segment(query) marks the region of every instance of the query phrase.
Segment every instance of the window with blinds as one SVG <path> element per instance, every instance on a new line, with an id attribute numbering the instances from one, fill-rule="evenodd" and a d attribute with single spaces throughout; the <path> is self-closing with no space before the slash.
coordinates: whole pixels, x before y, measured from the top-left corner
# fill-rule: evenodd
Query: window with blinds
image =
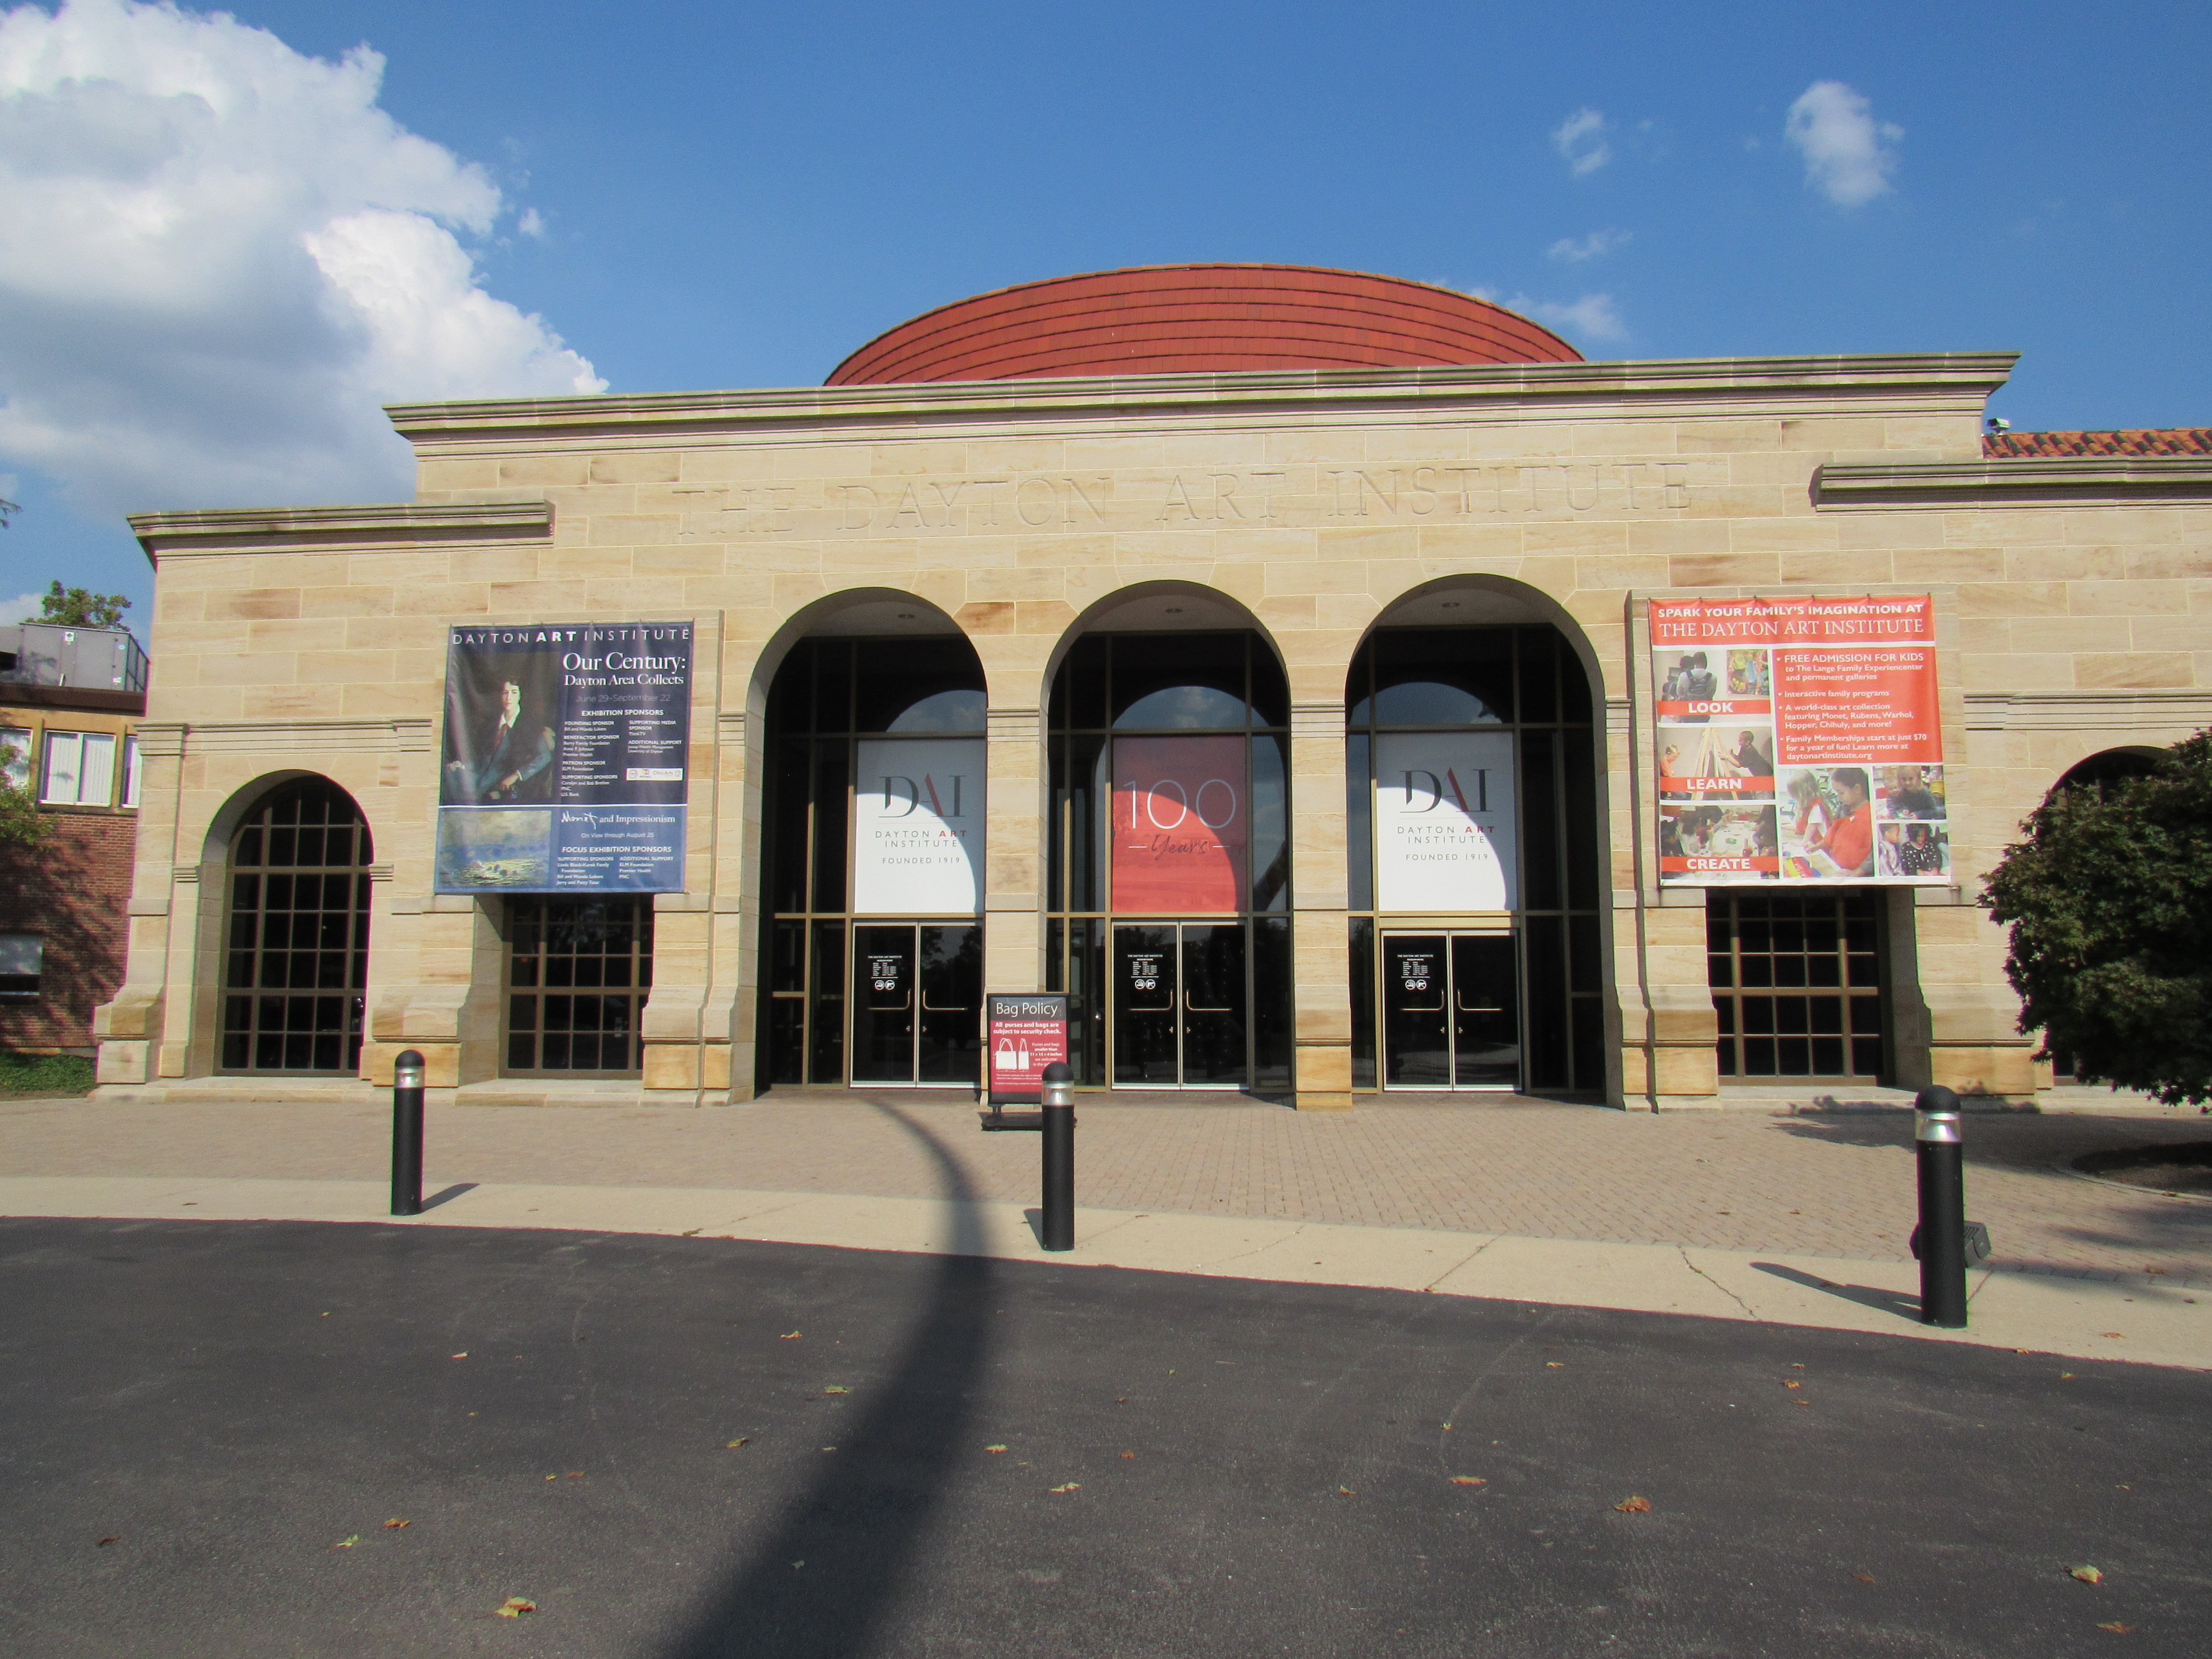
<path id="1" fill-rule="evenodd" d="M 47 805 L 107 806 L 112 804 L 117 741 L 113 734 L 49 730 L 46 733 L 45 764 L 40 800 Z"/>

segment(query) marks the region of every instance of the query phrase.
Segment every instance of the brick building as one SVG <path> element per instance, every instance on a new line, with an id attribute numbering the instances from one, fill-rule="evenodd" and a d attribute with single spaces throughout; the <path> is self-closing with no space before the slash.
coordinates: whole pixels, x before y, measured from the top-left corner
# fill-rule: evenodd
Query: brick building
<path id="1" fill-rule="evenodd" d="M 2014 360 L 1990 352 L 1592 362 L 1531 321 L 1464 295 L 1384 277 L 1289 267 L 1188 265 L 1040 282 L 940 307 L 863 345 L 819 387 L 446 404 L 392 410 L 419 464 L 411 503 L 146 514 L 133 524 L 156 569 L 156 647 L 127 983 L 100 1014 L 102 1083 L 136 1094 L 363 1089 L 410 1046 L 463 1098 L 721 1102 L 786 1086 L 974 1086 L 981 992 L 1066 992 L 1085 1086 L 1252 1090 L 1330 1109 L 1382 1090 L 1539 1090 L 1651 1109 L 1723 1104 L 1746 1085 L 1943 1084 L 2014 1100 L 2047 1087 L 1978 892 L 2020 821 L 2063 776 L 2212 725 L 2212 459 L 2193 434 L 2021 434 L 1984 447 L 1984 404 Z"/>
<path id="2" fill-rule="evenodd" d="M 8 781 L 33 793 L 49 828 L 38 848 L 0 846 L 0 1048 L 20 1053 L 94 1054 L 93 1015 L 122 983 L 128 935 L 127 909 L 139 807 L 141 769 L 136 732 L 146 701 L 147 657 L 128 631 L 22 625 L 0 627 L 0 746 L 12 751 Z"/>

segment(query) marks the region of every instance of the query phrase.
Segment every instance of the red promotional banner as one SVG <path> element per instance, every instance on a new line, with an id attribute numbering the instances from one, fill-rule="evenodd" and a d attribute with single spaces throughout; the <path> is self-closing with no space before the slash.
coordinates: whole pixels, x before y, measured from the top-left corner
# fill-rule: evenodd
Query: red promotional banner
<path id="1" fill-rule="evenodd" d="M 1249 837 L 1246 787 L 1247 738 L 1242 736 L 1118 738 L 1113 743 L 1114 781 L 1110 816 L 1112 904 L 1117 913 L 1175 915 L 1237 913 L 1246 892 Z"/>
<path id="2" fill-rule="evenodd" d="M 1651 602 L 1661 881 L 1690 884 L 1769 881 L 1939 882 L 1948 879 L 1948 796 L 1943 771 L 1931 599 L 1920 595 Z"/>

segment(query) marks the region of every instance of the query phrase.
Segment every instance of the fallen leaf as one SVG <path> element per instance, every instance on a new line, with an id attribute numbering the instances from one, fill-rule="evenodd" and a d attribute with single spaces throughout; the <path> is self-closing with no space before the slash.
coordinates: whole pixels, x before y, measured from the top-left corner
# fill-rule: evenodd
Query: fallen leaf
<path id="1" fill-rule="evenodd" d="M 357 1545 L 360 1540 L 360 1536 L 356 1534 L 339 1541 L 332 1546 L 333 1548 L 350 1548 Z"/>
<path id="2" fill-rule="evenodd" d="M 2069 1372 L 2063 1372 L 2059 1374 L 2059 1380 L 2073 1380 L 2075 1374 Z"/>
<path id="3" fill-rule="evenodd" d="M 557 1474 L 549 1474 L 544 1478 L 546 1482 L 555 1482 L 559 1478 Z"/>
<path id="4" fill-rule="evenodd" d="M 1874 1575 L 1862 1571 L 1854 1571 L 1851 1576 L 1859 1582 L 1869 1584 L 1875 1584 L 1877 1581 Z"/>
<path id="5" fill-rule="evenodd" d="M 570 1479 L 579 1479 L 585 1478 L 584 1472 L 568 1472 L 567 1477 Z"/>
<path id="6" fill-rule="evenodd" d="M 2069 1576 L 2079 1581 L 2094 1585 L 2101 1583 L 2103 1576 L 2100 1571 L 2093 1565 L 2082 1565 L 2069 1568 Z"/>
<path id="7" fill-rule="evenodd" d="M 411 1524 L 409 1519 L 394 1517 L 382 1523 L 383 1529 L 393 1529 L 403 1528 Z"/>
<path id="8" fill-rule="evenodd" d="M 1782 1383 L 1785 1389 L 1802 1389 L 1802 1382 L 1796 1380 L 1786 1380 Z"/>
<path id="9" fill-rule="evenodd" d="M 1052 1493 L 1067 1493 L 1079 1490 L 1079 1483 L 1068 1482 L 1048 1489 Z"/>
<path id="10" fill-rule="evenodd" d="M 2104 1338 L 2116 1340 L 2124 1340 L 2123 1333 L 2114 1332 L 2106 1332 L 2100 1334 Z"/>
<path id="11" fill-rule="evenodd" d="M 1459 1486 L 1477 1486 L 1487 1484 L 1486 1478 L 1462 1475 L 1450 1477 L 1451 1484 Z"/>
<path id="12" fill-rule="evenodd" d="M 726 1449 L 738 1449 L 750 1443 L 750 1437 L 740 1437 L 726 1443 Z"/>
<path id="13" fill-rule="evenodd" d="M 1004 1443 L 988 1444 L 984 1449 L 987 1453 L 993 1454 L 999 1454 L 1006 1452 L 1009 1448 Z"/>
<path id="14" fill-rule="evenodd" d="M 498 1608 L 495 1610 L 495 1616 L 510 1619 L 515 1619 L 527 1613 L 533 1613 L 538 1610 L 535 1603 L 523 1597 L 511 1597 Z"/>
<path id="15" fill-rule="evenodd" d="M 108 1535 L 96 1540 L 96 1547 L 105 1547 L 121 1540 L 121 1535 Z"/>
<path id="16" fill-rule="evenodd" d="M 464 1359 L 469 1357 L 468 1352 L 465 1351 L 450 1355 L 451 1358 L 456 1360 Z"/>
<path id="17" fill-rule="evenodd" d="M 1649 1500 L 1639 1495 L 1632 1495 L 1613 1506 L 1616 1511 L 1626 1513 L 1649 1513 L 1652 1507 Z"/>
<path id="18" fill-rule="evenodd" d="M 1804 1369 L 1803 1362 L 1792 1362 L 1791 1366 L 1792 1369 Z"/>
<path id="19" fill-rule="evenodd" d="M 851 1392 L 850 1388 L 833 1385 L 826 1387 L 823 1390 L 824 1395 L 846 1395 Z"/>
<path id="20" fill-rule="evenodd" d="M 1126 1450 L 1119 1455 L 1122 1460 L 1133 1460 L 1137 1455 L 1132 1450 Z"/>
<path id="21" fill-rule="evenodd" d="M 2114 1633 L 2125 1634 L 2134 1633 L 2136 1628 L 2120 1620 L 2098 1623 L 2097 1628 Z"/>
<path id="22" fill-rule="evenodd" d="M 682 1237 L 695 1237 L 703 1229 L 696 1227 L 683 1231 Z"/>
<path id="23" fill-rule="evenodd" d="M 1353 1490 L 1340 1485 L 1337 1490 L 1338 1495 L 1350 1497 L 1358 1495 Z"/>
<path id="24" fill-rule="evenodd" d="M 1546 1368 L 1552 1369 L 1557 1369 L 1563 1368 L 1563 1362 L 1545 1362 Z"/>
<path id="25" fill-rule="evenodd" d="M 802 1336 L 802 1332 L 795 1330 L 784 1335 L 778 1340 L 800 1340 Z"/>

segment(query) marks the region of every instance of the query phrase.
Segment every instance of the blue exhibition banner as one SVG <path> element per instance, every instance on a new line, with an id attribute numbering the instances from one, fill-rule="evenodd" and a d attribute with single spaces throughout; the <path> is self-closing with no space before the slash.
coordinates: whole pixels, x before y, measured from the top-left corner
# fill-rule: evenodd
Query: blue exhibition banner
<path id="1" fill-rule="evenodd" d="M 449 631 L 435 878 L 438 892 L 632 893 L 683 890 L 687 809 L 691 670 L 691 625 L 677 623 L 452 627 Z"/>

